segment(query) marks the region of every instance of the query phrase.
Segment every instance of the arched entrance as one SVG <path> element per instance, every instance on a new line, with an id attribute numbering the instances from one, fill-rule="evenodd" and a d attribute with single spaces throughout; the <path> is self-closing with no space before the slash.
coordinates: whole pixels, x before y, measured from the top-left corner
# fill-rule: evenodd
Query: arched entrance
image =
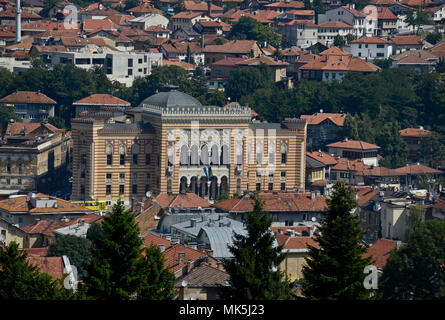
<path id="1" fill-rule="evenodd" d="M 213 177 L 215 178 L 211 181 L 210 188 L 210 194 L 209 199 L 214 200 L 215 200 L 218 194 L 218 181 L 217 177 Z"/>
<path id="2" fill-rule="evenodd" d="M 200 181 L 199 192 L 199 196 L 203 198 L 206 196 L 207 192 L 207 182 L 206 177 L 201 177 Z"/>
<path id="3" fill-rule="evenodd" d="M 198 194 L 198 181 L 196 176 L 195 176 L 191 178 L 190 184 L 190 188 L 191 192 L 196 193 L 194 194 Z"/>
<path id="4" fill-rule="evenodd" d="M 228 187 L 228 178 L 225 176 L 224 175 L 221 179 L 220 189 L 220 193 L 221 195 L 225 193 L 228 193 L 229 192 Z"/>

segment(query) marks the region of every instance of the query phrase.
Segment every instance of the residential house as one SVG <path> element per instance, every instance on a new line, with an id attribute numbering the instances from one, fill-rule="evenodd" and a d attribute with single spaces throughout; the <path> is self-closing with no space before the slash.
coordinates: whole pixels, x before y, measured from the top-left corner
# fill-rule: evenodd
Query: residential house
<path id="1" fill-rule="evenodd" d="M 110 19 L 106 18 L 102 19 L 84 19 L 82 25 L 82 30 L 87 33 L 90 32 L 94 32 L 99 30 L 110 31 L 116 31 L 118 30 L 118 26 L 113 23 Z"/>
<path id="2" fill-rule="evenodd" d="M 432 217 L 436 219 L 445 220 L 445 201 L 440 201 L 442 202 L 437 203 L 432 206 Z"/>
<path id="3" fill-rule="evenodd" d="M 190 0 L 185 0 L 183 3 L 185 10 L 186 11 L 191 12 L 195 12 L 199 13 L 206 14 L 210 17 L 216 17 L 223 14 L 225 10 L 221 7 L 216 5 L 209 1 L 210 2 L 202 1 L 201 2 Z"/>
<path id="4" fill-rule="evenodd" d="M 387 7 L 379 6 L 381 7 L 377 7 L 377 17 L 378 19 L 376 32 L 375 30 L 374 35 L 376 36 L 385 37 L 393 33 L 398 30 L 397 25 L 398 19 L 397 15 L 396 15 Z"/>
<path id="5" fill-rule="evenodd" d="M 223 34 L 223 30 L 225 23 L 217 21 L 198 21 L 194 26 L 195 30 L 201 34 L 205 35 L 215 35 L 220 36 Z"/>
<path id="6" fill-rule="evenodd" d="M 157 39 L 166 39 L 170 38 L 170 33 L 172 32 L 168 29 L 158 26 L 151 26 L 146 29 L 145 30 L 150 37 Z"/>
<path id="7" fill-rule="evenodd" d="M 336 47 L 331 47 L 331 48 L 320 53 L 320 56 L 301 67 L 300 68 L 299 78 L 312 80 L 325 81 L 330 81 L 334 80 L 341 81 L 348 72 L 357 72 L 365 74 L 375 72 L 381 69 L 379 67 L 358 57 L 354 57 L 348 52 L 342 50 Z"/>
<path id="8" fill-rule="evenodd" d="M 268 212 L 272 220 L 272 226 L 292 226 L 301 223 L 309 223 L 322 217 L 328 210 L 326 199 L 322 196 L 314 192 L 308 193 L 291 193 L 276 192 L 272 193 L 259 193 L 258 196 L 260 200 L 264 201 L 264 205 L 263 210 Z M 218 202 L 213 205 L 220 212 L 228 213 L 230 217 L 239 221 L 245 221 L 248 215 L 253 209 L 253 201 L 249 195 L 235 197 L 231 199 Z"/>
<path id="9" fill-rule="evenodd" d="M 319 243 L 315 241 L 314 233 L 317 229 L 312 227 L 302 226 L 296 227 L 288 227 L 284 228 L 278 227 L 271 227 L 271 229 L 275 234 L 278 245 L 283 246 L 282 252 L 286 253 L 286 258 L 279 264 L 279 269 L 286 274 L 290 281 L 295 281 L 303 279 L 303 268 L 306 264 L 306 260 L 309 256 L 309 249 L 310 247 L 320 248 Z M 301 295 L 301 291 L 298 291 L 297 295 Z"/>
<path id="10" fill-rule="evenodd" d="M 356 182 L 362 184 L 375 186 L 379 188 L 399 190 L 401 188 L 400 179 L 400 174 L 393 169 L 389 169 L 384 167 L 370 165 L 372 166 L 365 166 L 361 168 L 357 168 L 355 171 Z"/>
<path id="11" fill-rule="evenodd" d="M 57 102 L 39 91 L 38 92 L 24 91 L 17 91 L 13 93 L 0 99 L 0 103 L 3 107 L 8 106 L 14 106 L 16 112 L 23 122 L 40 122 L 48 120 L 49 117 L 54 117 L 55 113 L 55 107 L 57 104 Z"/>
<path id="12" fill-rule="evenodd" d="M 13 242 L 17 243 L 19 249 L 25 248 L 29 246 L 28 244 L 29 242 L 28 234 L 23 230 L 13 223 L 9 221 L 4 218 L 0 217 L 0 246 L 9 246 Z"/>
<path id="13" fill-rule="evenodd" d="M 129 21 L 132 26 L 141 30 L 147 30 L 149 27 L 154 26 L 161 27 L 165 29 L 166 29 L 169 23 L 169 19 L 164 16 L 160 14 L 145 14 L 147 15 L 140 16 L 133 19 Z"/>
<path id="14" fill-rule="evenodd" d="M 9 7 L 4 10 L 0 11 L 0 25 L 3 26 L 15 26 L 16 24 L 16 12 L 15 8 L 11 7 Z M 27 12 L 27 11 L 22 10 L 21 15 L 21 19 L 22 25 L 25 25 L 30 23 L 34 21 L 37 21 L 42 19 L 42 17 L 37 14 Z"/>
<path id="15" fill-rule="evenodd" d="M 300 118 L 306 120 L 307 124 L 307 144 L 308 148 L 313 149 L 320 149 L 325 148 L 326 144 L 332 142 L 336 140 L 340 130 L 343 128 L 346 117 L 346 114 L 342 113 L 326 113 L 321 110 L 321 111 L 311 115 L 301 115 Z"/>
<path id="16" fill-rule="evenodd" d="M 367 61 L 372 61 L 375 59 L 388 59 L 393 53 L 393 42 L 377 37 L 365 37 L 350 42 L 350 46 L 347 50 L 355 57 L 359 57 Z"/>
<path id="17" fill-rule="evenodd" d="M 34 190 L 39 190 L 45 192 L 65 190 L 67 186 L 68 172 L 71 149 L 70 145 L 71 137 L 64 129 L 59 129 L 47 123 L 15 123 L 9 123 L 4 133 L 3 139 L 0 144 L 0 193 L 4 195 L 16 194 L 18 191 L 25 190 L 29 191 Z"/>
<path id="18" fill-rule="evenodd" d="M 331 168 L 337 164 L 337 159 L 336 159 L 328 153 L 320 151 L 307 152 L 306 157 L 306 169 L 307 183 L 311 184 L 318 181 L 330 181 L 330 176 Z"/>
<path id="19" fill-rule="evenodd" d="M 422 50 L 423 44 L 423 43 L 419 37 L 414 35 L 408 35 L 404 36 L 400 35 L 398 36 L 394 36 L 389 39 L 393 44 L 393 55 L 397 55 L 405 51 L 412 50 Z"/>
<path id="20" fill-rule="evenodd" d="M 237 63 L 243 61 L 247 59 L 247 57 L 227 57 L 229 58 L 224 58 L 210 64 L 210 68 L 209 89 L 219 89 L 220 87 L 224 87 L 227 82 L 232 78 L 234 73 L 238 68 Z"/>
<path id="21" fill-rule="evenodd" d="M 50 275 L 53 281 L 58 280 L 64 280 L 68 274 L 67 270 L 71 270 L 71 265 L 68 256 L 56 257 L 47 257 L 37 256 L 31 254 L 27 256 L 27 262 L 31 265 L 36 267 L 40 273 L 44 273 Z"/>
<path id="22" fill-rule="evenodd" d="M 378 166 L 378 151 L 380 148 L 379 146 L 362 141 L 353 140 L 346 138 L 342 141 L 333 143 L 326 145 L 329 149 L 329 153 L 340 157 L 345 158 L 352 160 L 359 159 L 366 165 Z"/>
<path id="23" fill-rule="evenodd" d="M 356 211 L 361 220 L 361 227 L 363 234 L 363 240 L 367 243 L 373 243 L 381 238 L 381 228 L 380 221 L 381 207 L 380 203 L 381 199 L 381 193 L 383 196 L 384 192 L 376 188 L 366 187 L 359 189 L 356 193 L 358 207 Z"/>
<path id="24" fill-rule="evenodd" d="M 279 22 L 277 25 L 277 30 L 282 36 L 282 42 L 288 46 L 296 46 L 300 48 L 307 48 L 317 43 L 318 39 L 318 26 L 309 20 L 292 20 L 289 22 Z"/>
<path id="25" fill-rule="evenodd" d="M 414 161 L 416 160 L 418 151 L 420 149 L 421 145 L 421 140 L 424 136 L 428 135 L 432 132 L 427 130 L 425 130 L 422 126 L 418 128 L 408 128 L 400 130 L 399 132 L 402 138 L 406 143 L 408 147 L 409 152 L 408 157 L 409 160 Z"/>
<path id="26" fill-rule="evenodd" d="M 438 61 L 438 57 L 428 51 L 424 50 L 412 50 L 408 51 L 405 51 L 397 55 L 391 57 L 392 61 L 393 59 L 392 66 L 395 67 L 402 67 L 411 69 L 411 71 L 416 72 L 433 72 Z"/>
<path id="27" fill-rule="evenodd" d="M 429 8 L 426 8 L 425 11 L 427 12 L 429 20 L 432 21 L 434 22 L 432 23 L 439 23 L 445 19 L 445 3 L 442 3 L 437 6 Z"/>
<path id="28" fill-rule="evenodd" d="M 72 219 L 79 218 L 94 212 L 81 206 L 62 199 L 38 193 L 31 193 L 28 195 L 20 195 L 12 196 L 4 200 L 0 200 L 0 217 L 9 222 L 21 228 L 45 221 L 53 221 L 60 222 L 64 219 Z M 59 227 L 65 226 L 64 224 Z"/>
<path id="29" fill-rule="evenodd" d="M 305 50 L 300 49 L 293 46 L 292 48 L 281 50 L 282 60 L 288 63 L 287 70 L 287 77 L 297 79 L 299 72 L 299 68 L 304 65 L 311 61 L 316 60 L 317 56 Z"/>
<path id="30" fill-rule="evenodd" d="M 162 44 L 159 51 L 163 54 L 166 59 L 176 61 L 181 61 L 198 65 L 204 65 L 204 56 L 203 49 L 195 42 L 174 42 L 170 41 L 170 42 Z M 190 53 L 190 61 L 188 61 L 188 53 Z"/>
<path id="31" fill-rule="evenodd" d="M 321 24 L 328 22 L 334 21 L 338 21 L 343 22 L 349 25 L 353 28 L 352 34 L 359 38 L 367 34 L 368 33 L 367 28 L 366 22 L 370 23 L 366 18 L 366 14 L 362 13 L 355 9 L 351 8 L 347 6 L 341 6 L 343 7 L 334 8 L 326 11 L 325 14 L 318 14 L 318 23 Z M 373 32 L 370 33 L 373 35 Z"/>
<path id="32" fill-rule="evenodd" d="M 114 48 L 120 51 L 134 51 L 134 45 L 133 40 L 124 35 L 119 32 L 115 31 L 97 30 L 87 34 L 88 38 L 99 38 L 103 39 L 105 43 L 109 46 Z"/>
<path id="33" fill-rule="evenodd" d="M 400 182 L 402 186 L 412 189 L 416 189 L 416 180 L 420 177 L 427 177 L 430 179 L 436 180 L 439 176 L 443 174 L 443 171 L 428 167 L 419 163 L 411 164 L 411 165 L 407 164 L 406 166 L 395 169 L 402 177 Z"/>
<path id="34" fill-rule="evenodd" d="M 208 65 L 222 59 L 229 57 L 257 57 L 261 54 L 261 50 L 255 40 L 233 40 L 229 41 L 222 45 L 208 45 L 203 49 L 205 56 L 205 64 Z"/>
<path id="35" fill-rule="evenodd" d="M 299 1 L 278 1 L 280 2 L 275 2 L 268 4 L 264 5 L 263 9 L 267 10 L 271 10 L 282 13 L 287 13 L 287 12 L 299 9 L 304 9 L 304 3 Z"/>
<path id="36" fill-rule="evenodd" d="M 192 30 L 195 24 L 199 21 L 214 21 L 214 19 L 210 17 L 206 14 L 199 12 L 190 12 L 184 11 L 175 15 L 170 18 L 169 29 L 173 31 L 177 30 L 178 29 L 188 30 Z"/>
<path id="37" fill-rule="evenodd" d="M 229 286 L 230 275 L 226 272 L 217 268 L 208 265 L 204 263 L 202 263 L 195 268 L 175 280 L 175 290 L 178 294 L 178 300 L 221 300 L 221 286 Z"/>
<path id="38" fill-rule="evenodd" d="M 381 231 L 382 237 L 387 239 L 394 240 L 398 240 L 406 242 L 407 222 L 407 217 L 410 211 L 410 206 L 416 203 L 408 196 L 401 198 L 386 198 L 380 202 L 381 208 Z"/>
<path id="39" fill-rule="evenodd" d="M 341 21 L 328 21 L 318 25 L 318 41 L 322 41 L 327 45 L 332 45 L 337 35 L 344 37 L 348 36 L 353 34 L 353 26 Z"/>
<path id="40" fill-rule="evenodd" d="M 143 2 L 138 6 L 134 7 L 127 10 L 125 11 L 127 12 L 131 15 L 135 17 L 146 16 L 144 15 L 153 14 L 157 14 L 161 15 L 165 13 L 161 10 L 154 8 L 152 4 L 144 2 Z"/>
<path id="41" fill-rule="evenodd" d="M 111 110 L 116 111 L 123 111 L 131 107 L 130 103 L 126 101 L 108 94 L 94 94 L 76 101 L 72 104 L 75 108 L 75 118 L 79 117 L 82 112 L 86 111 L 91 112 L 95 112 Z"/>

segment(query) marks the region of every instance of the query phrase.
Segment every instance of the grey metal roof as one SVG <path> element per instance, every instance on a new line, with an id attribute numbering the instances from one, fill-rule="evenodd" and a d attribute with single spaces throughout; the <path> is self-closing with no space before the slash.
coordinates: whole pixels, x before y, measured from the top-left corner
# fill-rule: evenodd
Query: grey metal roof
<path id="1" fill-rule="evenodd" d="M 209 240 L 211 249 L 213 252 L 213 257 L 218 259 L 223 258 L 233 258 L 232 254 L 229 250 L 229 246 L 233 246 L 233 233 L 240 234 L 247 237 L 247 230 L 241 227 L 241 228 L 233 226 L 227 227 L 219 227 L 217 224 L 213 227 L 205 226 L 201 228 L 203 230 L 200 232 L 205 232 Z"/>
<path id="2" fill-rule="evenodd" d="M 173 107 L 202 107 L 202 104 L 198 100 L 187 94 L 176 90 L 174 90 L 167 92 L 161 92 L 153 95 L 143 100 L 139 106 L 140 107 L 144 105 L 144 104 L 162 107 L 162 108 Z"/>
<path id="3" fill-rule="evenodd" d="M 154 130 L 153 126 L 149 123 L 105 123 L 103 129 L 106 130 Z"/>
<path id="4" fill-rule="evenodd" d="M 257 122 L 259 123 L 254 122 L 249 124 L 249 128 L 252 129 L 282 129 L 284 128 L 282 124 L 278 123 L 269 123 Z"/>
<path id="5" fill-rule="evenodd" d="M 306 166 L 310 168 L 320 168 L 325 166 L 325 165 L 318 161 L 308 156 L 306 156 Z"/>

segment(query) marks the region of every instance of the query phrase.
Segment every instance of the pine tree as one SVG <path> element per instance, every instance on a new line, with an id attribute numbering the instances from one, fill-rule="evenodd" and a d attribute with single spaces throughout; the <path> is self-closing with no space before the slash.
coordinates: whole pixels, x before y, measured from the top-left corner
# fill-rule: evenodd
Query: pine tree
<path id="1" fill-rule="evenodd" d="M 174 290 L 174 274 L 167 268 L 166 268 L 164 263 L 165 259 L 159 247 L 153 245 L 145 249 L 145 257 L 143 261 L 143 266 L 141 271 L 146 275 L 140 285 L 140 289 L 138 291 L 138 299 L 145 300 L 168 300 L 173 299 L 175 295 Z"/>
<path id="2" fill-rule="evenodd" d="M 59 300 L 69 298 L 69 291 L 64 289 L 59 282 L 52 279 L 50 275 L 44 273 L 40 273 L 38 267 L 30 264 L 27 260 L 27 256 L 26 251 L 22 251 L 18 250 L 18 246 L 14 241 L 9 245 L 4 250 L 0 248 L 0 300 Z"/>
<path id="3" fill-rule="evenodd" d="M 223 297 L 229 300 L 275 300 L 292 299 L 294 296 L 292 292 L 292 284 L 281 270 L 277 269 L 285 257 L 281 246 L 274 246 L 275 240 L 275 235 L 269 230 L 272 220 L 268 214 L 262 211 L 262 203 L 256 197 L 253 212 L 249 213 L 247 220 L 247 236 L 238 234 L 234 235 L 234 240 L 233 245 L 228 248 L 235 258 L 224 261 L 224 266 L 226 270 L 230 275 L 231 286 L 226 287 L 222 287 Z"/>
<path id="4" fill-rule="evenodd" d="M 111 214 L 103 218 L 102 228 L 104 235 L 95 242 L 91 262 L 87 269 L 88 275 L 86 279 L 86 284 L 89 296 L 98 299 L 130 299 L 136 292 L 140 283 L 144 276 L 140 269 L 142 256 L 141 251 L 142 239 L 139 238 L 139 229 L 135 221 L 135 217 L 129 210 L 125 211 L 123 204 L 120 200 L 114 205 Z"/>
<path id="5" fill-rule="evenodd" d="M 321 248 L 310 247 L 310 252 L 303 270 L 302 291 L 305 297 L 311 299 L 348 300 L 355 299 L 368 299 L 370 294 L 364 287 L 363 282 L 366 276 L 364 269 L 370 262 L 370 258 L 363 259 L 363 255 L 368 249 L 361 244 L 362 232 L 359 226 L 359 218 L 350 211 L 357 205 L 351 188 L 346 186 L 344 182 L 337 181 L 334 186 L 332 196 L 328 201 L 329 211 L 321 223 L 320 233 L 315 237 Z"/>

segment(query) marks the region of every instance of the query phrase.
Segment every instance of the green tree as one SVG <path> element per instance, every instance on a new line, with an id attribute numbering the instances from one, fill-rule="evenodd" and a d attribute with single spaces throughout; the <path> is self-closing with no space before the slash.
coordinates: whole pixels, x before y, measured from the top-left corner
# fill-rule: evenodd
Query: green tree
<path id="1" fill-rule="evenodd" d="M 57 238 L 49 247 L 48 256 L 55 257 L 59 257 L 64 255 L 68 256 L 71 264 L 77 268 L 78 275 L 78 279 L 85 279 L 87 274 L 85 267 L 90 263 L 91 257 L 92 244 L 90 240 L 72 235 L 66 235 Z"/>
<path id="2" fill-rule="evenodd" d="M 425 219 L 425 210 L 422 206 L 418 205 L 414 205 L 410 206 L 409 211 L 407 215 L 407 228 L 406 235 L 408 239 L 410 233 L 415 231 L 420 227 L 422 223 Z"/>
<path id="3" fill-rule="evenodd" d="M 281 44 L 281 35 L 275 31 L 272 27 L 264 25 L 254 19 L 250 17 L 243 16 L 236 22 L 232 26 L 231 30 L 229 34 L 229 39 L 236 40 L 255 40 L 261 43 L 262 46 L 266 42 L 275 47 L 279 47 Z"/>
<path id="4" fill-rule="evenodd" d="M 26 251 L 22 251 L 18 249 L 18 245 L 14 241 L 4 249 L 0 248 L 0 300 L 60 300 L 69 298 L 69 292 L 61 286 L 61 282 L 52 280 L 51 276 L 44 273 L 40 273 L 38 267 L 30 264 L 27 260 L 27 256 Z"/>
<path id="5" fill-rule="evenodd" d="M 132 298 L 139 288 L 145 276 L 141 268 L 142 252 L 141 246 L 143 242 L 139 237 L 139 229 L 135 221 L 135 217 L 129 210 L 125 211 L 123 203 L 119 201 L 113 207 L 112 211 L 109 215 L 104 217 L 102 224 L 103 236 L 98 238 L 93 249 L 91 262 L 87 269 L 88 275 L 85 281 L 87 289 L 88 295 L 93 298 L 101 300 L 105 299 L 124 300 Z"/>
<path id="6" fill-rule="evenodd" d="M 434 33 L 428 33 L 425 38 L 425 40 L 433 45 L 437 44 L 438 43 L 442 40 L 442 34 L 437 32 L 432 32 Z"/>
<path id="7" fill-rule="evenodd" d="M 437 132 L 433 132 L 427 135 L 426 135 L 421 138 L 420 143 L 421 144 L 416 156 L 416 160 L 420 162 L 425 165 L 429 166 L 433 168 L 437 168 L 443 164 L 445 157 L 445 137 Z"/>
<path id="8" fill-rule="evenodd" d="M 407 244 L 392 252 L 383 270 L 382 276 L 379 282 L 379 288 L 383 299 L 408 300 L 428 300 L 445 299 L 445 270 L 443 266 L 445 259 L 445 221 L 441 220 L 427 220 L 409 234 Z"/>
<path id="9" fill-rule="evenodd" d="M 256 68 L 246 67 L 236 70 L 226 86 L 226 95 L 232 99 L 232 101 L 239 101 L 241 97 L 246 96 L 250 93 L 258 89 L 263 88 L 270 86 L 273 86 L 273 82 L 270 68 L 265 65 L 261 65 Z"/>
<path id="10" fill-rule="evenodd" d="M 342 48 L 346 45 L 346 41 L 345 41 L 344 37 L 337 34 L 334 39 L 334 46 L 336 46 L 340 48 Z"/>
<path id="11" fill-rule="evenodd" d="M 10 91 L 8 90 L 12 83 L 14 78 L 14 74 L 7 69 L 3 67 L 0 67 L 0 97 L 3 97 L 10 93 Z"/>
<path id="12" fill-rule="evenodd" d="M 356 299 L 368 299 L 371 293 L 362 286 L 366 275 L 363 273 L 365 266 L 370 265 L 370 258 L 362 258 L 367 249 L 361 242 L 363 234 L 360 228 L 359 217 L 351 211 L 357 206 L 352 189 L 343 182 L 337 181 L 334 186 L 331 197 L 328 201 L 329 211 L 321 222 L 320 233 L 315 236 L 320 248 L 310 247 L 309 255 L 303 268 L 303 275 L 302 288 L 304 296 L 309 299 L 349 300 Z"/>
<path id="13" fill-rule="evenodd" d="M 230 300 L 285 300 L 292 299 L 294 296 L 291 289 L 292 285 L 284 274 L 278 267 L 285 257 L 281 246 L 274 246 L 275 241 L 275 237 L 270 228 L 272 220 L 268 213 L 262 211 L 262 203 L 256 197 L 253 212 L 249 213 L 247 217 L 247 236 L 238 234 L 234 235 L 233 245 L 228 248 L 235 258 L 224 261 L 224 266 L 226 270 L 230 275 L 231 286 L 226 287 L 222 287 L 224 298 Z"/>
<path id="14" fill-rule="evenodd" d="M 145 256 L 142 265 L 142 272 L 146 275 L 143 279 L 138 290 L 138 299 L 143 300 L 169 300 L 173 299 L 175 295 L 174 288 L 174 274 L 169 269 L 165 267 L 165 261 L 163 253 L 160 251 L 159 247 L 153 245 L 144 250 Z"/>
<path id="15" fill-rule="evenodd" d="M 60 129 L 67 129 L 65 122 L 65 119 L 61 117 L 55 116 L 53 117 L 49 117 L 48 119 L 48 123 L 51 124 Z"/>
<path id="16" fill-rule="evenodd" d="M 389 69 L 392 65 L 392 59 L 388 58 L 389 59 L 375 59 L 373 60 L 373 64 L 374 64 L 382 69 Z"/>
<path id="17" fill-rule="evenodd" d="M 124 10 L 126 11 L 130 9 L 134 8 L 140 5 L 140 0 L 126 0 L 125 3 L 125 4 Z"/>
<path id="18" fill-rule="evenodd" d="M 403 139 L 400 134 L 400 126 L 395 122 L 387 122 L 379 132 L 376 138 L 376 142 L 381 148 L 380 153 L 383 157 L 381 164 L 385 167 L 394 168 L 398 168 L 405 165 L 407 163 L 408 149 L 406 142 Z"/>
<path id="19" fill-rule="evenodd" d="M 8 105 L 0 107 L 0 124 L 4 131 L 5 131 L 7 127 L 11 120 L 13 120 L 16 122 L 21 122 L 21 119 L 15 111 L 15 107 L 11 105 Z"/>

